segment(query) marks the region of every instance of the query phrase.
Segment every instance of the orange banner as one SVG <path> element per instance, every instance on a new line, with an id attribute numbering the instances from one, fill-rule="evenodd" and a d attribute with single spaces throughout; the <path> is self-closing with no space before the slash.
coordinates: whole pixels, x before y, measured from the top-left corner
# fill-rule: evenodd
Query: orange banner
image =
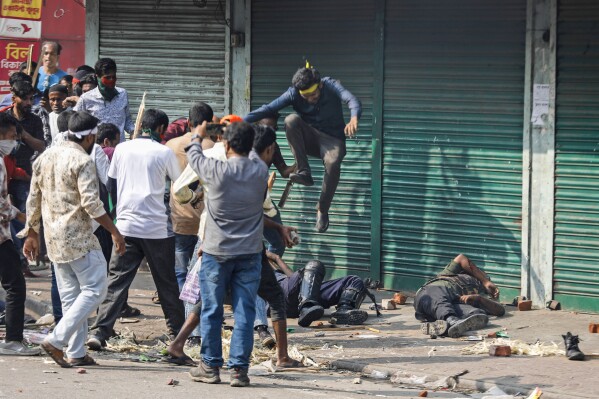
<path id="1" fill-rule="evenodd" d="M 0 14 L 5 17 L 34 20 L 38 20 L 41 18 L 42 0 L 1 0 L 1 5 Z"/>

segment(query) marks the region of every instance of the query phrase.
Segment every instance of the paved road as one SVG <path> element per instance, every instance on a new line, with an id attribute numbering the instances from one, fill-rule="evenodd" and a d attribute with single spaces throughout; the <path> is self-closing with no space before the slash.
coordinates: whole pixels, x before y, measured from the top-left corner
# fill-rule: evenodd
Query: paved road
<path id="1" fill-rule="evenodd" d="M 418 396 L 419 390 L 393 387 L 390 383 L 362 378 L 360 386 L 352 383 L 357 374 L 347 372 L 289 373 L 279 373 L 267 376 L 251 376 L 252 384 L 249 388 L 233 388 L 228 385 L 228 372 L 222 373 L 223 383 L 216 385 L 208 385 L 191 381 L 187 374 L 188 367 L 176 367 L 158 363 L 135 363 L 127 361 L 102 360 L 99 366 L 86 368 L 86 374 L 78 374 L 75 369 L 62 369 L 50 362 L 48 357 L 26 358 L 0 356 L 0 398 L 79 398 L 109 398 L 113 399 L 126 398 L 196 398 L 200 397 L 214 399 L 227 398 L 276 399 L 288 397 L 298 398 L 350 398 L 383 397 L 414 398 Z M 447 392 L 430 392 L 428 398 L 466 398 L 466 395 Z M 178 381 L 174 387 L 166 384 L 170 378 Z"/>

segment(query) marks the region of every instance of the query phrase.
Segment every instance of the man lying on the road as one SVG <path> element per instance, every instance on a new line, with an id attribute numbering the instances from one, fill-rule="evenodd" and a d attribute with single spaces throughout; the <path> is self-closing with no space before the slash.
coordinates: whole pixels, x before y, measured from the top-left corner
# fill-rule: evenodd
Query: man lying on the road
<path id="1" fill-rule="evenodd" d="M 293 318 L 297 317 L 299 326 L 308 327 L 312 322 L 321 318 L 325 309 L 336 305 L 336 311 L 331 315 L 337 320 L 337 324 L 346 324 L 355 325 L 362 324 L 368 317 L 368 312 L 359 309 L 362 302 L 366 295 L 370 296 L 361 278 L 354 275 L 323 282 L 325 274 L 325 267 L 319 260 L 313 260 L 307 263 L 303 268 L 294 273 L 283 261 L 279 255 L 266 251 L 267 256 L 276 272 L 277 280 L 285 295 L 287 304 L 287 316 Z"/>
<path id="2" fill-rule="evenodd" d="M 488 322 L 488 315 L 503 316 L 505 312 L 504 307 L 493 299 L 489 299 L 486 294 L 495 299 L 499 298 L 499 290 L 486 273 L 482 271 L 469 259 L 465 255 L 460 254 L 450 262 L 438 276 L 425 284 L 417 293 L 414 301 L 415 317 L 422 322 L 422 332 L 428 335 L 447 335 L 454 338 L 458 337 L 467 331 L 484 328 Z"/>

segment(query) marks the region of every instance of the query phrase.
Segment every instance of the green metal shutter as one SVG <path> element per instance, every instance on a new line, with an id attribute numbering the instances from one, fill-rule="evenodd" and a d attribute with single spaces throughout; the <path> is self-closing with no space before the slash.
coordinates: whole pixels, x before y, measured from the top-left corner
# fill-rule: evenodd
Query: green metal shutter
<path id="1" fill-rule="evenodd" d="M 383 161 L 382 264 L 385 286 L 413 290 L 439 271 L 458 253 L 464 253 L 491 275 L 492 279 L 501 285 L 504 298 L 520 293 L 522 178 L 522 149 L 526 2 L 519 0 L 484 1 L 470 0 L 435 1 L 431 0 L 387 1 L 386 25 Z"/>
<path id="2" fill-rule="evenodd" d="M 371 218 L 370 199 L 372 102 L 373 78 L 374 6 L 371 2 L 338 0 L 326 1 L 252 0 L 252 35 L 251 106 L 254 109 L 277 98 L 290 86 L 292 76 L 298 68 L 303 66 L 306 58 L 325 76 L 336 78 L 362 101 L 363 111 L 357 139 L 347 141 L 347 155 L 342 163 L 341 178 L 330 212 L 331 223 L 328 232 L 321 234 L 315 232 L 316 206 L 319 196 L 323 173 L 321 160 L 310 159 L 315 185 L 311 187 L 295 185 L 282 213 L 284 224 L 298 227 L 302 238 L 302 244 L 286 252 L 284 259 L 297 268 L 312 259 L 320 259 L 327 267 L 328 273 L 336 276 L 350 274 L 366 275 L 370 268 L 370 230 Z M 279 120 L 278 140 L 288 165 L 294 162 L 283 131 L 284 119 L 293 109 L 287 108 Z M 277 202 L 286 183 L 280 177 L 273 190 L 273 199 Z M 344 104 L 346 121 L 349 121 L 349 112 Z"/>
<path id="3" fill-rule="evenodd" d="M 592 311 L 599 310 L 599 74 L 599 3 L 594 0 L 561 0 L 558 9 L 556 123 L 556 160 L 554 282 L 554 296 L 564 307 Z"/>
<path id="4" fill-rule="evenodd" d="M 101 0 L 100 5 L 100 56 L 113 58 L 117 63 L 119 79 L 117 85 L 128 90 L 132 115 L 135 119 L 143 91 L 147 91 L 146 107 L 163 109 L 172 120 L 187 115 L 192 101 L 203 101 L 212 106 L 215 112 L 222 115 L 225 107 L 224 82 L 225 70 L 225 27 L 222 19 L 218 21 L 217 0 L 210 0 L 206 8 L 195 7 L 190 0 L 164 0 L 160 2 L 152 1 L 118 0 Z"/>

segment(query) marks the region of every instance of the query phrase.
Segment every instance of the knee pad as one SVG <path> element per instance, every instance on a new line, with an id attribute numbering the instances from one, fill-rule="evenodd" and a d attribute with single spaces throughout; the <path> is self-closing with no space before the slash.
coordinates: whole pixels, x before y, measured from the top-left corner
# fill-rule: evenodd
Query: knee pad
<path id="1" fill-rule="evenodd" d="M 325 267 L 323 263 L 317 260 L 312 260 L 308 262 L 304 268 L 304 271 L 314 273 L 318 275 L 324 276 L 325 274 Z"/>

